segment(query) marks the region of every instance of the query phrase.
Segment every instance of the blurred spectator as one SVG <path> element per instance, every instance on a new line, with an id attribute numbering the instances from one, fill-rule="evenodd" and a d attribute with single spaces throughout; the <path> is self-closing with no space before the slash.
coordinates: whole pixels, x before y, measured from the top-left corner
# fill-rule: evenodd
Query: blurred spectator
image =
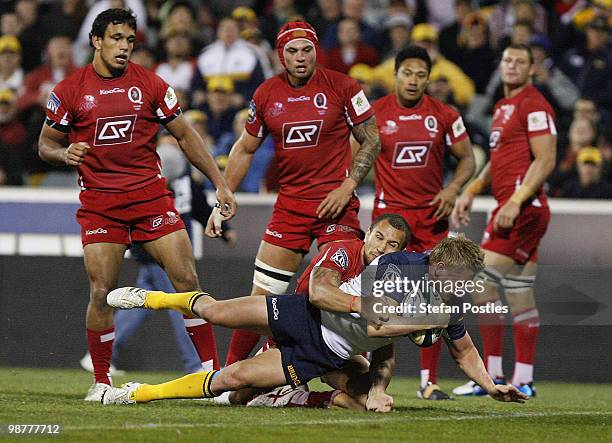
<path id="1" fill-rule="evenodd" d="M 439 52 L 438 45 L 438 33 L 430 24 L 422 23 L 413 27 L 412 34 L 412 39 L 414 44 L 426 49 L 432 61 L 432 65 L 430 77 L 431 81 L 435 80 L 440 77 L 447 78 L 457 104 L 462 107 L 467 106 L 474 96 L 475 90 L 474 82 L 455 64 L 447 59 Z"/>
<path id="2" fill-rule="evenodd" d="M 459 47 L 459 37 L 465 17 L 472 12 L 472 0 L 456 0 L 454 5 L 455 15 L 455 19 L 453 22 L 442 28 L 439 34 L 439 44 L 440 52 L 447 58 L 453 62 L 458 64 L 461 53 L 461 49 Z"/>
<path id="3" fill-rule="evenodd" d="M 581 148 L 577 156 L 577 165 L 578 177 L 570 180 L 563 186 L 560 192 L 560 197 L 566 198 L 585 199 L 607 199 L 612 198 L 612 186 L 602 178 L 603 162 L 602 156 L 599 150 L 595 146 Z"/>
<path id="4" fill-rule="evenodd" d="M 154 71 L 155 69 L 155 58 L 152 51 L 147 46 L 140 44 L 135 47 L 133 51 L 131 56 L 130 61 L 139 65 L 149 70 Z"/>
<path id="5" fill-rule="evenodd" d="M 317 0 L 316 4 L 311 7 L 306 14 L 306 19 L 317 31 L 318 35 L 322 36 L 326 35 L 329 27 L 338 23 L 341 18 L 341 11 L 340 0 Z"/>
<path id="6" fill-rule="evenodd" d="M 437 43 L 438 37 L 437 31 L 430 24 L 422 23 L 417 25 L 413 28 L 411 36 L 415 45 L 425 48 L 432 60 L 432 67 L 430 77 L 430 82 L 444 76 L 447 79 L 452 90 L 455 102 L 462 107 L 467 106 L 472 99 L 475 93 L 475 89 L 474 82 L 456 65 L 440 54 Z M 375 68 L 375 81 L 384 86 L 387 91 L 392 91 L 394 87 L 394 80 L 395 62 L 393 58 L 389 58 Z"/>
<path id="7" fill-rule="evenodd" d="M 594 127 L 599 127 L 601 116 L 597 108 L 596 104 L 593 100 L 585 98 L 580 98 L 575 101 L 573 109 L 573 118 L 577 120 L 580 119 L 585 119 L 590 121 Z"/>
<path id="8" fill-rule="evenodd" d="M 28 135 L 26 142 L 26 147 L 28 160 L 23 164 L 28 172 L 39 172 L 48 171 L 51 167 L 40 160 L 37 154 L 38 133 L 45 119 L 45 110 L 50 93 L 53 87 L 76 69 L 72 61 L 71 42 L 69 38 L 64 36 L 55 36 L 48 40 L 45 56 L 46 62 L 33 70 L 25 77 L 23 90 L 16 103 L 18 113 L 26 124 Z M 67 167 L 63 170 L 73 170 Z"/>
<path id="9" fill-rule="evenodd" d="M 22 159 L 26 134 L 26 129 L 17 119 L 17 114 L 15 104 L 15 94 L 12 89 L 0 89 L 0 185 L 23 185 L 22 172 L 23 172 L 22 163 Z"/>
<path id="10" fill-rule="evenodd" d="M 451 24 L 456 20 L 454 0 L 407 0 L 406 3 L 412 3 L 417 9 L 416 22 L 426 22 L 432 25 L 437 31 Z"/>
<path id="11" fill-rule="evenodd" d="M 498 44 L 498 52 L 501 56 L 501 54 L 505 48 L 510 44 L 521 44 L 529 46 L 530 42 L 534 35 L 534 29 L 532 23 L 528 21 L 518 21 L 512 26 L 511 30 L 510 35 L 502 38 Z"/>
<path id="12" fill-rule="evenodd" d="M 537 35 L 532 38 L 531 43 L 532 52 L 534 60 L 534 72 L 533 79 L 535 86 L 539 89 L 547 88 L 550 94 L 555 99 L 550 103 L 556 104 L 560 111 L 568 112 L 572 110 L 575 102 L 579 97 L 579 91 L 570 79 L 555 65 L 553 60 L 550 56 L 551 43 L 547 37 L 541 35 Z"/>
<path id="13" fill-rule="evenodd" d="M 274 46 L 276 42 L 276 36 L 281 26 L 291 17 L 298 15 L 300 15 L 294 4 L 294 0 L 272 0 L 272 11 L 264 16 L 261 21 L 261 28 L 260 28 L 264 38 L 268 41 L 271 46 Z"/>
<path id="14" fill-rule="evenodd" d="M 165 61 L 159 64 L 155 70 L 156 74 L 166 81 L 173 88 L 188 91 L 191 85 L 196 71 L 195 61 L 191 56 L 191 41 L 187 33 L 181 32 L 167 34 L 164 42 L 165 56 Z"/>
<path id="15" fill-rule="evenodd" d="M 232 104 L 232 95 L 234 91 L 234 85 L 231 78 L 227 76 L 216 76 L 210 78 L 207 83 L 207 99 L 206 103 L 201 109 L 208 116 L 208 132 L 214 141 L 216 146 L 222 146 L 228 144 L 227 139 L 233 139 L 233 121 L 237 110 Z"/>
<path id="16" fill-rule="evenodd" d="M 494 9 L 490 17 L 491 43 L 495 49 L 503 50 L 504 48 L 501 41 L 503 37 L 511 36 L 514 25 L 518 22 L 526 22 L 530 24 L 535 32 L 541 34 L 548 35 L 546 13 L 543 7 L 533 0 L 503 0 Z"/>
<path id="17" fill-rule="evenodd" d="M 366 96 L 370 102 L 379 98 L 387 93 L 376 85 L 374 82 L 375 77 L 373 68 L 365 64 L 357 64 L 352 66 L 348 73 L 349 76 L 357 80 L 361 86 Z"/>
<path id="18" fill-rule="evenodd" d="M 408 14 L 402 13 L 395 13 L 397 14 L 390 15 L 384 23 L 384 29 L 386 30 L 390 44 L 390 48 L 385 53 L 384 58 L 393 57 L 405 46 L 410 43 L 410 35 L 413 24 L 412 18 Z"/>
<path id="19" fill-rule="evenodd" d="M 612 105 L 612 62 L 612 57 L 608 43 L 609 35 L 609 27 L 607 21 L 602 17 L 597 17 L 588 24 L 586 30 L 586 41 L 584 45 L 567 51 L 560 66 L 563 71 L 574 81 L 582 96 L 591 98 L 601 107 L 609 109 Z"/>
<path id="20" fill-rule="evenodd" d="M 41 64 L 41 54 L 49 37 L 42 31 L 41 21 L 38 12 L 38 2 L 35 0 L 18 0 L 15 4 L 15 11 L 21 24 L 21 31 L 18 36 L 23 50 L 21 64 L 26 73 L 37 67 Z"/>
<path id="21" fill-rule="evenodd" d="M 170 5 L 164 11 L 160 13 L 162 17 L 162 26 L 159 35 L 159 37 L 163 43 L 171 35 L 180 34 L 184 34 L 188 36 L 192 45 L 197 53 L 214 39 L 214 29 L 204 25 L 200 30 L 198 20 L 199 14 L 190 5 L 184 2 L 166 2 Z M 203 12 L 208 9 L 202 8 Z"/>
<path id="22" fill-rule="evenodd" d="M 195 90 L 203 91 L 205 87 L 205 81 L 211 77 L 218 76 L 229 76 L 233 83 L 232 87 L 241 97 L 242 102 L 246 99 L 250 99 L 255 89 L 264 79 L 263 70 L 256 53 L 247 42 L 240 38 L 238 22 L 228 16 L 220 21 L 217 31 L 217 40 L 203 50 L 202 54 L 197 59 L 197 65 L 198 71 L 194 77 L 192 85 L 192 98 L 195 105 L 200 105 L 202 96 L 195 96 Z"/>
<path id="23" fill-rule="evenodd" d="M 495 54 L 489 43 L 489 33 L 487 21 L 481 13 L 476 12 L 466 15 L 463 21 L 458 39 L 458 47 L 460 51 L 457 63 L 460 68 L 474 81 L 477 93 L 484 93 L 487 84 L 491 76 L 495 69 Z"/>
<path id="24" fill-rule="evenodd" d="M 366 22 L 364 17 L 365 7 L 365 0 L 342 0 L 342 6 L 341 10 L 343 18 L 349 18 L 355 20 L 359 23 L 361 34 L 361 39 L 364 43 L 374 47 L 381 47 L 380 39 L 375 29 Z M 330 49 L 338 45 L 338 24 L 333 24 L 328 27 L 326 32 L 322 39 L 321 44 L 324 49 Z"/>
<path id="25" fill-rule="evenodd" d="M 361 39 L 359 24 L 356 20 L 345 18 L 338 25 L 338 46 L 332 48 L 321 58 L 320 63 L 326 67 L 347 74 L 351 66 L 361 63 L 371 66 L 375 66 L 378 62 L 378 57 L 375 49 L 364 43 Z"/>
<path id="26" fill-rule="evenodd" d="M 275 54 L 276 54 L 269 42 L 264 38 L 262 33 L 258 26 L 257 17 L 254 11 L 249 8 L 241 6 L 236 8 L 232 12 L 232 18 L 238 22 L 240 30 L 240 35 L 251 47 L 257 55 L 265 78 L 269 78 L 273 76 L 275 71 L 272 66 Z"/>
<path id="27" fill-rule="evenodd" d="M 553 195 L 556 195 L 561 187 L 571 179 L 576 178 L 576 161 L 579 151 L 585 147 L 593 146 L 596 136 L 595 128 L 587 119 L 577 119 L 572 122 L 569 129 L 569 137 L 566 146 L 560 148 L 562 155 L 556 156 L 561 159 L 555 171 L 551 175 L 548 180 Z"/>
<path id="28" fill-rule="evenodd" d="M 22 26 L 19 18 L 16 13 L 12 12 L 5 12 L 0 18 L 0 34 L 4 36 L 11 36 L 18 37 L 21 32 Z"/>
<path id="29" fill-rule="evenodd" d="M 68 36 L 72 40 L 76 39 L 87 11 L 83 0 L 63 0 L 53 5 L 51 9 L 42 16 L 42 25 L 47 38 L 51 36 L 62 35 Z"/>
<path id="30" fill-rule="evenodd" d="M 268 137 L 255 152 L 251 165 L 245 179 L 241 182 L 240 189 L 243 192 L 256 193 L 260 192 L 266 172 L 275 154 L 274 149 L 274 144 L 272 138 Z M 236 113 L 233 123 L 233 128 L 234 138 L 231 143 L 223 148 L 223 152 L 220 151 L 217 157 L 219 164 L 227 163 L 227 157 L 234 143 L 243 132 L 248 115 L 248 108 L 244 108 Z"/>
<path id="31" fill-rule="evenodd" d="M 439 76 L 434 80 L 430 80 L 430 81 L 427 87 L 427 94 L 436 99 L 444 103 L 452 106 L 457 108 L 453 93 L 447 78 L 443 76 Z"/>
<path id="32" fill-rule="evenodd" d="M 4 89 L 8 88 L 16 92 L 20 91 L 24 80 L 24 72 L 20 65 L 21 59 L 21 45 L 16 37 L 9 35 L 0 36 L 0 89 Z"/>
<path id="33" fill-rule="evenodd" d="M 147 28 L 147 24 L 146 20 L 147 16 L 145 7 L 142 0 L 97 0 L 89 9 L 80 27 L 76 41 L 74 41 L 74 58 L 77 65 L 81 66 L 87 64 L 90 60 L 92 52 L 89 36 L 94 20 L 97 15 L 105 10 L 112 8 L 131 9 L 136 17 L 138 30 L 138 34 L 142 35 Z"/>

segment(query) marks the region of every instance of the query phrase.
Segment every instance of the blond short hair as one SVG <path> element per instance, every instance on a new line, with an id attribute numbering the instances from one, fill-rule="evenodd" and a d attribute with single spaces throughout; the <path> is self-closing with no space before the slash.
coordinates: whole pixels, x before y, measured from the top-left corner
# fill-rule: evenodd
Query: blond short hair
<path id="1" fill-rule="evenodd" d="M 475 274 L 484 269 L 484 253 L 477 244 L 467 238 L 462 233 L 454 237 L 449 237 L 439 242 L 433 249 L 430 255 L 430 263 L 435 263 L 442 262 L 448 267 L 457 267 L 455 268 L 465 267 L 472 270 Z"/>

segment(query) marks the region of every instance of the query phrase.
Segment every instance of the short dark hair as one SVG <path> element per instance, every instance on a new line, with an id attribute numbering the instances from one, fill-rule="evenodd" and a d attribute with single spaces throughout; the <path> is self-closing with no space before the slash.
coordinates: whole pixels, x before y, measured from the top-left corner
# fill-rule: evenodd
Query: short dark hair
<path id="1" fill-rule="evenodd" d="M 388 213 L 381 215 L 374 220 L 370 226 L 370 230 L 375 227 L 383 221 L 387 221 L 392 227 L 396 229 L 404 232 L 405 236 L 404 240 L 400 246 L 400 250 L 405 249 L 411 239 L 411 231 L 409 226 L 405 219 L 400 215 L 393 213 Z"/>
<path id="2" fill-rule="evenodd" d="M 423 60 L 427 65 L 428 74 L 431 70 L 432 64 L 431 58 L 425 49 L 414 45 L 409 45 L 400 50 L 400 52 L 396 55 L 395 60 L 395 71 L 396 73 L 403 62 L 407 59 L 414 58 Z"/>
<path id="3" fill-rule="evenodd" d="M 533 65 L 534 61 L 532 50 L 531 47 L 523 44 L 514 43 L 509 45 L 503 50 L 510 49 L 512 49 L 525 51 L 528 55 L 529 60 L 531 65 L 532 63 Z"/>
<path id="4" fill-rule="evenodd" d="M 93 23 L 92 28 L 89 34 L 89 42 L 91 47 L 93 47 L 92 38 L 94 36 L 101 38 L 103 38 L 107 28 L 111 24 L 126 24 L 135 31 L 137 30 L 136 18 L 132 11 L 123 9 L 113 8 L 115 9 L 108 9 L 98 14 Z"/>

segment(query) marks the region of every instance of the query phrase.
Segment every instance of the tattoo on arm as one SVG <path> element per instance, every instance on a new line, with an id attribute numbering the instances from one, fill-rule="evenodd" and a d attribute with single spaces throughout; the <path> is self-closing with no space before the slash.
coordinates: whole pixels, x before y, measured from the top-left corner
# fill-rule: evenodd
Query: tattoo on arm
<path id="1" fill-rule="evenodd" d="M 372 117 L 353 128 L 352 132 L 354 137 L 361 146 L 353 158 L 352 164 L 349 176 L 358 183 L 365 177 L 371 168 L 377 156 L 381 149 L 381 145 L 375 117 Z"/>
<path id="2" fill-rule="evenodd" d="M 311 278 L 311 283 L 318 281 L 323 281 L 327 283 L 331 284 L 339 288 L 341 284 L 341 277 L 340 273 L 334 270 L 319 266 L 314 268 Z"/>

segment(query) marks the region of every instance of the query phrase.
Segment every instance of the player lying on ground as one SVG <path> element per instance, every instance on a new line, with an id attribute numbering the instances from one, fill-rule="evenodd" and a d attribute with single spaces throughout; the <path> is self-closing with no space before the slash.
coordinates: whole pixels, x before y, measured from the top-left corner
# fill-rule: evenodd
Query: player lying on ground
<path id="1" fill-rule="evenodd" d="M 386 392 L 394 367 L 393 342 L 399 337 L 423 329 L 446 327 L 448 349 L 466 375 L 487 390 L 490 396 L 499 401 L 523 402 L 526 397 L 513 386 L 494 385 L 461 320 L 449 324 L 449 315 L 431 315 L 437 322 L 427 325 L 403 325 L 382 324 L 378 315 L 362 306 L 360 278 L 354 278 L 340 287 L 341 291 L 330 291 L 327 298 L 321 299 L 296 295 L 259 297 L 244 297 L 218 302 L 206 293 L 196 292 L 171 294 L 134 288 L 119 288 L 110 293 L 107 300 L 110 306 L 126 309 L 141 307 L 152 309 L 173 309 L 200 317 L 212 324 L 233 328 L 245 328 L 274 338 L 278 346 L 249 359 L 235 363 L 222 370 L 192 374 L 158 385 L 129 384 L 121 388 L 109 387 L 104 393 L 103 404 L 131 404 L 171 398 L 215 397 L 224 392 L 250 387 L 268 389 L 287 384 L 298 386 L 318 377 L 334 388 L 343 391 L 332 400 L 334 405 L 352 408 L 389 412 L 394 401 Z M 441 242 L 429 255 L 399 252 L 384 255 L 377 260 L 377 278 L 392 269 L 407 269 L 412 280 L 427 273 L 429 280 L 445 282 L 471 279 L 482 267 L 482 252 L 475 244 L 464 238 L 449 238 Z M 372 350 L 372 363 L 368 363 L 360 354 Z M 453 302 L 454 294 L 438 294 L 448 303 Z M 380 234 L 380 230 L 370 231 L 367 236 Z M 388 229 L 386 234 L 393 236 L 393 229 Z"/>

